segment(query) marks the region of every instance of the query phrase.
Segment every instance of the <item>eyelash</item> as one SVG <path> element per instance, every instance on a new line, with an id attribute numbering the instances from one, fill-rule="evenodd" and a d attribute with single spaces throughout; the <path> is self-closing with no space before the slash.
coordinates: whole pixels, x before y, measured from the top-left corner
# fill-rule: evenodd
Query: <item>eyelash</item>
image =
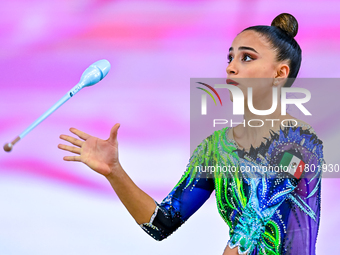
<path id="1" fill-rule="evenodd" d="M 248 54 L 246 53 L 244 53 L 242 59 L 243 61 L 248 62 L 250 61 L 247 61 L 244 59 L 248 57 L 252 60 L 254 60 L 254 58 Z M 228 60 L 228 64 L 230 64 L 232 60 L 232 56 L 230 54 L 228 57 L 229 62 Z"/>

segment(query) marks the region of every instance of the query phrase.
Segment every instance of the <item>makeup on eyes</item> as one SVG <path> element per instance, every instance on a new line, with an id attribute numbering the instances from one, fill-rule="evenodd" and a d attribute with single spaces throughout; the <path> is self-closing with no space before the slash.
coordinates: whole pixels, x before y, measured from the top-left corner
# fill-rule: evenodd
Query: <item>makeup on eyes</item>
<path id="1" fill-rule="evenodd" d="M 248 60 L 246 60 L 246 58 L 250 58 L 250 60 L 256 60 L 256 56 L 253 55 L 255 54 L 251 54 L 247 52 L 241 52 L 241 54 L 242 54 L 240 59 L 243 61 L 248 62 L 250 61 Z M 234 54 L 230 53 L 228 55 L 228 63 L 230 63 L 233 59 L 233 55 Z"/>

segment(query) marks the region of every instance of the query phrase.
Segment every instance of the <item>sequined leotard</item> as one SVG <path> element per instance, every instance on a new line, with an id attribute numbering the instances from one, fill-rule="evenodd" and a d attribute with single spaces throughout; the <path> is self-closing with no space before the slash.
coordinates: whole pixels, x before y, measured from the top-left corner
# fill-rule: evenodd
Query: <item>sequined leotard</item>
<path id="1" fill-rule="evenodd" d="M 301 127 L 286 127 L 276 133 L 272 132 L 270 137 L 256 149 L 252 148 L 247 152 L 238 149 L 234 140 L 228 138 L 227 134 L 230 128 L 225 128 L 215 132 L 201 143 L 195 150 L 181 179 L 169 194 L 157 207 L 149 222 L 139 225 L 156 240 L 161 240 L 167 237 L 186 221 L 210 196 L 215 189 L 218 211 L 229 227 L 230 240 L 228 242 L 229 247 L 233 248 L 237 246 L 239 254 L 269 254 L 274 255 L 288 254 L 311 255 L 315 254 L 315 246 L 318 232 L 320 215 L 320 199 L 322 166 L 324 162 L 322 143 L 311 128 L 305 129 Z M 279 170 L 273 166 L 282 166 Z M 208 175 L 206 168 L 210 169 Z"/>

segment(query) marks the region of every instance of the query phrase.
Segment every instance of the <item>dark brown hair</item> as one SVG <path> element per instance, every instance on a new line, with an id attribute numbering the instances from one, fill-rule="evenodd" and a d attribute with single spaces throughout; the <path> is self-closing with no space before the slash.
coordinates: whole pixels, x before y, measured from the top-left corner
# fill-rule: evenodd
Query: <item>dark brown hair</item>
<path id="1" fill-rule="evenodd" d="M 277 61 L 281 61 L 288 60 L 288 63 L 290 70 L 288 77 L 289 78 L 284 86 L 286 87 L 290 87 L 296 78 L 300 68 L 302 57 L 302 53 L 301 49 L 299 45 L 294 38 L 298 31 L 298 23 L 294 16 L 287 13 L 283 13 L 275 17 L 270 26 L 254 26 L 246 28 L 241 32 L 249 30 L 255 31 L 263 36 L 269 41 L 273 48 L 276 52 Z"/>

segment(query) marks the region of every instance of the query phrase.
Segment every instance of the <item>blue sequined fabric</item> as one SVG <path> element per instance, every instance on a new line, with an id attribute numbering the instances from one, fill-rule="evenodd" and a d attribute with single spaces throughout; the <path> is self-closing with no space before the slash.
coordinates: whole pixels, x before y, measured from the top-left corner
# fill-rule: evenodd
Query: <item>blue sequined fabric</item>
<path id="1" fill-rule="evenodd" d="M 230 228 L 228 245 L 232 248 L 237 247 L 240 254 L 294 254 L 311 255 L 315 254 L 315 246 L 318 232 L 320 215 L 320 205 L 321 177 L 323 160 L 322 143 L 313 131 L 299 127 L 287 127 L 276 133 L 272 132 L 267 141 L 257 148 L 253 148 L 248 152 L 238 149 L 234 141 L 227 138 L 228 128 L 217 131 L 202 142 L 194 152 L 183 176 L 166 198 L 159 204 L 150 222 L 140 225 L 144 230 L 157 240 L 162 240 L 179 228 L 209 197 L 214 189 L 218 209 L 220 214 Z M 295 178 L 291 173 L 267 170 L 279 165 L 283 155 L 286 151 L 304 162 L 305 170 L 300 178 Z M 204 174 L 196 169 L 222 169 L 223 166 L 233 166 L 236 171 L 215 171 L 211 174 Z M 243 169 L 252 169 L 248 171 L 240 171 Z"/>

